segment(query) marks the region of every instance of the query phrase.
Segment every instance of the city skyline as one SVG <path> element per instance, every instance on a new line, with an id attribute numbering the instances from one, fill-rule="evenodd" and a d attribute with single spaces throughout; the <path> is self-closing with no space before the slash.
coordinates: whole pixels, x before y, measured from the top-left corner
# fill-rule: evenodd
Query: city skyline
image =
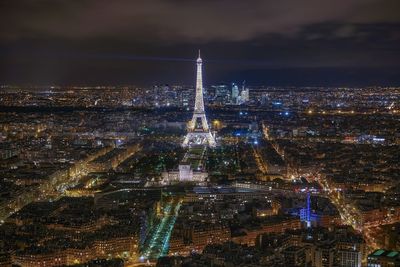
<path id="1" fill-rule="evenodd" d="M 399 0 L 319 0 L 241 1 L 237 0 L 199 1 L 158 0 L 144 1 L 122 0 L 13 0 L 0 5 L 0 267 L 191 267 L 198 266 L 229 267 L 400 267 L 400 49 Z"/>

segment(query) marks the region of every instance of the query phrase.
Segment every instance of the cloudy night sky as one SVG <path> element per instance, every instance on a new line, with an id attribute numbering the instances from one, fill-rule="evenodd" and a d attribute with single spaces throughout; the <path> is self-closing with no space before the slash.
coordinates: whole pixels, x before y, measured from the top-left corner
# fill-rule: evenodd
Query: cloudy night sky
<path id="1" fill-rule="evenodd" d="M 400 0 L 281 0 L 277 1 L 261 0 L 223 0 L 217 1 L 171 0 L 5 0 L 0 2 L 0 82 L 10 84 L 71 85 L 126 84 L 149 85 L 156 83 L 194 83 L 194 60 L 197 55 L 197 50 L 201 48 L 204 65 L 205 84 L 246 80 L 249 85 L 330 85 L 335 86 L 380 85 L 400 85 Z"/>

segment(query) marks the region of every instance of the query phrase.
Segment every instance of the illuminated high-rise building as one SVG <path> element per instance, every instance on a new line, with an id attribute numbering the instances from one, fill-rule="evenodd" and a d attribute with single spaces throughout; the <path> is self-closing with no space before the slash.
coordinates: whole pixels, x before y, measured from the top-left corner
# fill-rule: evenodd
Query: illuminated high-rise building
<path id="1" fill-rule="evenodd" d="M 237 104 L 237 102 L 239 95 L 239 88 L 234 82 L 232 85 L 231 99 L 233 104 Z"/>
<path id="2" fill-rule="evenodd" d="M 193 145 L 207 145 L 211 147 L 216 147 L 216 142 L 214 136 L 211 134 L 205 113 L 204 105 L 203 92 L 202 69 L 202 60 L 200 56 L 200 50 L 199 55 L 196 62 L 197 64 L 196 92 L 195 101 L 195 106 L 193 115 L 192 119 L 188 124 L 188 132 L 184 140 L 183 145 L 185 147 Z"/>

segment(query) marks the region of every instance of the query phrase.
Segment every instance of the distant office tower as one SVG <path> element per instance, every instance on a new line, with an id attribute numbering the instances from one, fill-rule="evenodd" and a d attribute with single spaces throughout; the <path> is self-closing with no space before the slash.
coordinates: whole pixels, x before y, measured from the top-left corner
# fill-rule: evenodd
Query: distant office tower
<path id="1" fill-rule="evenodd" d="M 260 100 L 260 104 L 264 106 L 268 104 L 269 102 L 269 98 L 268 94 L 263 93 Z"/>
<path id="2" fill-rule="evenodd" d="M 234 83 L 232 83 L 232 92 L 231 96 L 232 100 L 232 103 L 235 104 L 237 103 L 237 101 L 239 94 L 239 87 Z"/>
<path id="3" fill-rule="evenodd" d="M 220 97 L 224 98 L 228 96 L 230 99 L 230 95 L 231 95 L 229 91 L 228 86 L 224 84 L 219 84 L 221 85 L 214 85 L 213 87 L 215 90 L 215 97 Z"/>
<path id="4" fill-rule="evenodd" d="M 241 97 L 241 102 L 244 103 L 248 102 L 249 100 L 249 89 L 247 88 L 241 91 L 240 99 Z"/>
<path id="5" fill-rule="evenodd" d="M 197 61 L 197 70 L 196 89 L 195 106 L 193 116 L 191 120 L 188 125 L 188 132 L 184 140 L 183 145 L 185 147 L 193 145 L 207 145 L 211 147 L 215 147 L 216 145 L 215 138 L 211 133 L 208 125 L 205 113 L 203 95 L 202 69 L 202 60 L 200 56 L 200 50 L 199 55 Z"/>
<path id="6" fill-rule="evenodd" d="M 188 107 L 189 106 L 190 96 L 190 92 L 187 90 L 183 90 L 181 93 L 181 103 L 182 101 L 181 105 L 184 107 Z"/>
<path id="7" fill-rule="evenodd" d="M 229 87 L 227 85 L 223 84 L 218 84 L 220 85 L 215 85 L 211 87 L 215 90 L 214 97 L 214 103 L 224 104 L 232 102 L 231 101 L 231 91 Z"/>

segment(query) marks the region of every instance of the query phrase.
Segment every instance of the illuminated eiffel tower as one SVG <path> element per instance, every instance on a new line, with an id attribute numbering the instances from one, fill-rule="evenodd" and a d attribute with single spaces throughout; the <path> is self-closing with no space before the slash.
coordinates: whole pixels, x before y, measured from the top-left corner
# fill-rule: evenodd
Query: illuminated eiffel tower
<path id="1" fill-rule="evenodd" d="M 187 134 L 182 145 L 185 147 L 195 145 L 207 145 L 211 147 L 216 147 L 216 142 L 214 137 L 211 133 L 208 125 L 204 107 L 203 93 L 202 70 L 202 60 L 200 56 L 200 49 L 199 51 L 199 55 L 196 62 L 197 64 L 196 92 L 195 105 L 194 111 L 192 119 L 188 124 L 187 130 Z"/>

